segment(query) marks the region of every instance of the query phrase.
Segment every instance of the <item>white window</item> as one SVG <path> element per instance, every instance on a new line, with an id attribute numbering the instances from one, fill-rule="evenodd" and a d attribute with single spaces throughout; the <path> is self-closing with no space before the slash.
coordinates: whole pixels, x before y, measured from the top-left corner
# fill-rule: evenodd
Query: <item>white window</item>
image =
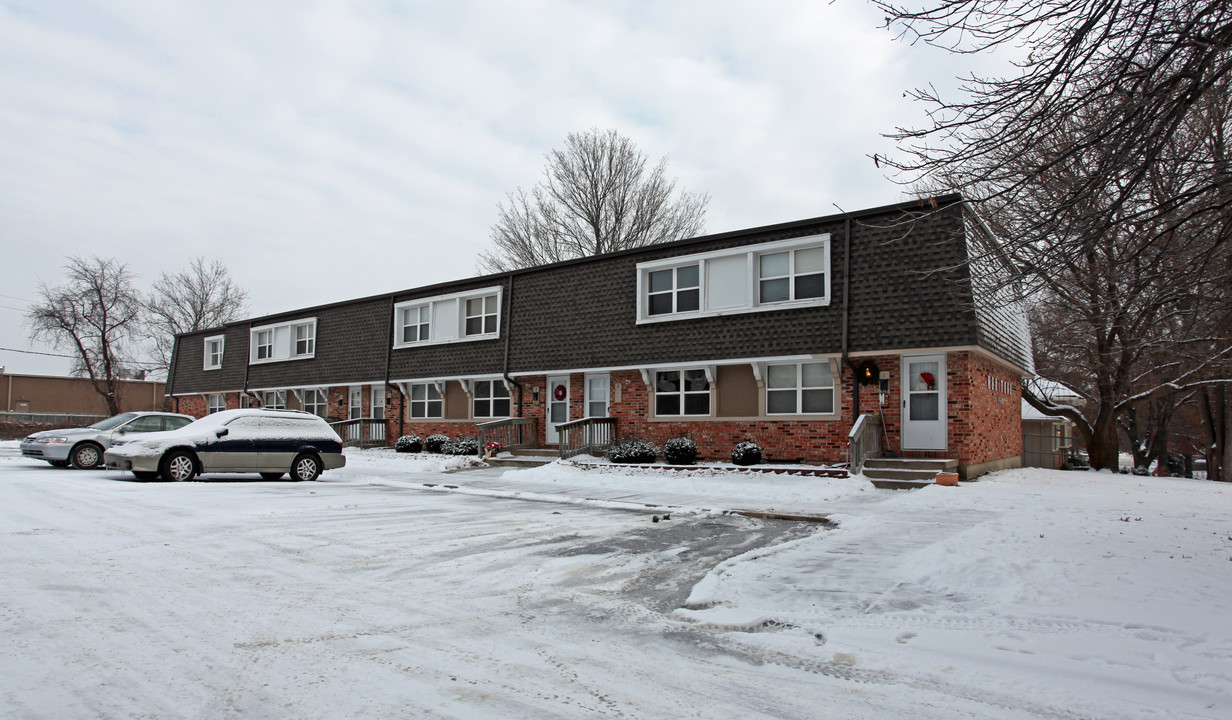
<path id="1" fill-rule="evenodd" d="M 648 299 L 647 312 L 651 315 L 658 315 L 676 313 L 697 312 L 700 308 L 700 277 L 698 264 L 684 266 L 648 272 Z"/>
<path id="2" fill-rule="evenodd" d="M 610 375 L 604 374 L 602 375 L 586 375 L 585 397 L 587 417 L 607 417 L 609 413 Z"/>
<path id="3" fill-rule="evenodd" d="M 313 356 L 315 351 L 315 322 L 310 323 L 304 323 L 293 326 L 295 343 L 292 355 L 296 357 L 309 356 Z"/>
<path id="4" fill-rule="evenodd" d="M 377 385 L 371 386 L 371 417 L 375 419 L 385 419 L 385 390 L 383 386 Z"/>
<path id="5" fill-rule="evenodd" d="M 328 411 L 328 394 L 326 388 L 309 388 L 303 392 L 303 410 L 323 418 L 327 417 Z"/>
<path id="6" fill-rule="evenodd" d="M 411 400 L 410 405 L 412 418 L 440 418 L 443 414 L 443 403 L 441 395 L 436 385 L 431 383 L 425 384 L 411 384 L 410 389 Z"/>
<path id="7" fill-rule="evenodd" d="M 355 419 L 363 417 L 362 410 L 362 388 L 358 387 L 353 387 L 349 389 L 348 415 L 348 419 Z"/>
<path id="8" fill-rule="evenodd" d="M 205 339 L 204 354 L 204 370 L 220 369 L 222 365 L 225 336 L 213 336 Z"/>
<path id="9" fill-rule="evenodd" d="M 771 415 L 782 414 L 830 414 L 834 412 L 834 380 L 830 362 L 824 361 L 793 364 L 769 365 L 766 369 L 766 412 Z"/>
<path id="10" fill-rule="evenodd" d="M 466 309 L 465 336 L 488 335 L 496 333 L 497 327 L 497 314 L 498 302 L 496 294 L 479 298 L 471 298 L 466 301 Z"/>
<path id="11" fill-rule="evenodd" d="M 759 279 L 759 303 L 774 303 L 824 297 L 826 287 L 826 251 L 824 247 L 813 247 L 796 250 L 761 254 L 758 259 Z"/>
<path id="12" fill-rule="evenodd" d="M 829 305 L 830 300 L 829 251 L 830 235 L 822 234 L 646 262 L 637 264 L 638 323 L 663 322 L 690 318 Z"/>
<path id="13" fill-rule="evenodd" d="M 210 394 L 208 397 L 208 401 L 207 414 L 211 414 L 220 412 L 226 409 L 225 400 L 225 395 L 221 394 Z"/>
<path id="14" fill-rule="evenodd" d="M 275 391 L 267 391 L 262 394 L 262 400 L 264 408 L 275 409 L 286 409 L 286 391 L 280 390 Z"/>
<path id="15" fill-rule="evenodd" d="M 250 363 L 261 363 L 312 358 L 315 353 L 315 345 L 317 326 L 317 318 L 307 318 L 289 322 L 252 328 L 251 339 Z"/>
<path id="16" fill-rule="evenodd" d="M 681 370 L 661 371 L 655 372 L 655 416 L 682 416 L 686 415 L 705 416 L 710 414 L 710 384 L 703 369 Z"/>
<path id="17" fill-rule="evenodd" d="M 508 390 L 501 380 L 482 380 L 474 382 L 473 402 L 474 418 L 501 418 L 510 416 L 511 405 Z"/>
<path id="18" fill-rule="evenodd" d="M 401 343 L 406 344 L 425 342 L 430 340 L 431 308 L 428 304 L 400 309 L 401 324 L 399 334 L 401 338 Z"/>
<path id="19" fill-rule="evenodd" d="M 428 344 L 438 344 L 491 339 L 499 336 L 502 287 L 489 287 L 473 291 L 413 300 L 394 305 L 395 340 L 394 347 L 399 348 Z"/>

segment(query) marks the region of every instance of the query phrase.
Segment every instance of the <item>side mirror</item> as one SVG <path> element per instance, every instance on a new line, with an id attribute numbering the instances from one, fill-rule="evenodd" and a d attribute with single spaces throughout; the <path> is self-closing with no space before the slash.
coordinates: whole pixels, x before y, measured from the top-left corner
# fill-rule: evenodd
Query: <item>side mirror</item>
<path id="1" fill-rule="evenodd" d="M 221 438 L 229 434 L 229 430 L 226 427 L 218 429 L 215 433 L 216 437 Z"/>
<path id="2" fill-rule="evenodd" d="M 130 428 L 126 425 L 117 429 L 117 433 L 121 434 L 125 434 L 130 431 Z"/>

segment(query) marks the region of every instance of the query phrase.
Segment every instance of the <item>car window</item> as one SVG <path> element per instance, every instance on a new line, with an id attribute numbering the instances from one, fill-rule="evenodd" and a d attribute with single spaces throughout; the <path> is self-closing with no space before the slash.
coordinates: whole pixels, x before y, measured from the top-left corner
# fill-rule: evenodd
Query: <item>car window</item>
<path id="1" fill-rule="evenodd" d="M 122 413 L 90 425 L 89 427 L 96 430 L 104 431 L 113 429 L 123 424 L 134 417 L 136 413 Z"/>
<path id="2" fill-rule="evenodd" d="M 159 416 L 142 416 L 135 419 L 125 427 L 130 432 L 155 432 L 162 430 L 162 418 Z"/>
<path id="3" fill-rule="evenodd" d="M 247 435 L 255 434 L 260 426 L 260 418 L 252 416 L 242 416 L 234 419 L 225 425 L 232 434 L 238 432 Z"/>
<path id="4" fill-rule="evenodd" d="M 165 431 L 166 430 L 171 430 L 178 429 L 192 422 L 191 418 L 167 416 L 163 417 Z"/>
<path id="5" fill-rule="evenodd" d="M 261 417 L 261 437 L 291 439 L 314 439 L 326 437 L 330 434 L 329 429 L 319 418 L 308 416 L 303 418 L 293 417 Z"/>

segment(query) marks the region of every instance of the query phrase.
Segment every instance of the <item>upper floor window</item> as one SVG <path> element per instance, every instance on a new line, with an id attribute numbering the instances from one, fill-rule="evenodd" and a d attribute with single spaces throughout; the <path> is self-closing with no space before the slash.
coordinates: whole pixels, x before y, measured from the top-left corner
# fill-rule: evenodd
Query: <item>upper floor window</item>
<path id="1" fill-rule="evenodd" d="M 692 415 L 710 415 L 710 383 L 704 370 L 681 370 L 661 371 L 655 372 L 655 416 Z"/>
<path id="2" fill-rule="evenodd" d="M 419 299 L 396 304 L 394 308 L 395 338 L 394 348 L 399 348 L 425 344 L 438 344 L 488 339 L 499 337 L 502 287 L 490 287 L 467 292 Z"/>
<path id="3" fill-rule="evenodd" d="M 638 309 L 637 322 L 644 323 L 801 307 L 825 306 L 830 302 L 830 235 L 821 234 L 646 262 L 637 264 Z"/>
<path id="4" fill-rule="evenodd" d="M 251 330 L 251 340 L 250 363 L 259 363 L 312 358 L 315 354 L 315 345 L 317 326 L 317 318 L 308 318 L 284 323 L 256 327 Z"/>
<path id="5" fill-rule="evenodd" d="M 410 384 L 410 405 L 412 418 L 439 418 L 443 416 L 443 400 L 436 384 L 432 383 L 425 383 L 421 384 Z"/>
<path id="6" fill-rule="evenodd" d="M 225 337 L 223 336 L 215 336 L 204 339 L 204 370 L 220 369 L 222 365 Z"/>
<path id="7" fill-rule="evenodd" d="M 473 403 L 473 418 L 501 418 L 510 416 L 511 406 L 509 393 L 507 388 L 501 380 L 480 380 L 474 382 Z"/>
<path id="8" fill-rule="evenodd" d="M 766 414 L 830 414 L 834 412 L 834 380 L 830 362 L 823 361 L 794 364 L 768 365 L 766 369 Z"/>

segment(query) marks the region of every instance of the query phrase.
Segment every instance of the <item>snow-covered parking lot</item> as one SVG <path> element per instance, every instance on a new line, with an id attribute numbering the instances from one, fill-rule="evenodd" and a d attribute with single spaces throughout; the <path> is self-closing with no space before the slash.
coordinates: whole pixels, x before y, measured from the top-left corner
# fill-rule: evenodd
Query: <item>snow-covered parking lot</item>
<path id="1" fill-rule="evenodd" d="M 1008 471 L 963 486 L 900 492 L 874 490 L 863 481 L 738 475 L 670 476 L 549 466 L 538 470 L 480 470 L 442 475 L 443 464 L 376 451 L 349 452 L 348 466 L 307 484 L 222 476 L 183 484 L 138 483 L 117 472 L 57 470 L 16 456 L 16 443 L 0 443 L 0 718 L 818 718 L 1232 718 L 1232 487 L 1213 483 L 1092 473 Z M 835 527 L 693 511 L 764 507 L 830 512 Z M 658 500 L 682 507 L 664 521 L 661 509 L 625 510 Z"/>

